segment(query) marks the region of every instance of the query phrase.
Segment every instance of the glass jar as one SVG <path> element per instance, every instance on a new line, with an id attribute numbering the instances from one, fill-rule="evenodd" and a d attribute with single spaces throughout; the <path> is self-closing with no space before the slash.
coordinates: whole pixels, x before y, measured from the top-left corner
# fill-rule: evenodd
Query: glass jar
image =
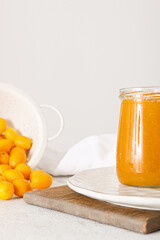
<path id="1" fill-rule="evenodd" d="M 140 88 L 134 88 L 122 89 L 120 90 L 121 106 L 119 124 L 118 138 L 117 143 L 117 174 L 119 181 L 123 184 L 131 185 L 135 186 L 156 187 L 160 186 L 160 87 L 144 87 Z"/>

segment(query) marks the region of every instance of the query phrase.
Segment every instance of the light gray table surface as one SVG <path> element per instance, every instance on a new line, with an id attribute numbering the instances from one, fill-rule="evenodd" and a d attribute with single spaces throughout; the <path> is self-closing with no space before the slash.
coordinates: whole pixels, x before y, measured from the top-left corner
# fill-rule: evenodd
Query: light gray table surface
<path id="1" fill-rule="evenodd" d="M 99 240 L 103 239 L 112 240 L 137 240 L 160 240 L 160 231 L 146 235 L 136 233 L 126 230 L 92 221 L 73 216 L 59 212 L 35 206 L 27 204 L 21 199 L 15 199 L 17 198 L 7 201 L 0 200 L 0 240 L 29 240 L 52 240 L 50 239 L 59 240 L 70 240 L 74 239 L 81 240 Z M 57 186 L 65 184 L 68 178 L 58 177 L 54 177 L 53 182 L 53 186 Z"/>

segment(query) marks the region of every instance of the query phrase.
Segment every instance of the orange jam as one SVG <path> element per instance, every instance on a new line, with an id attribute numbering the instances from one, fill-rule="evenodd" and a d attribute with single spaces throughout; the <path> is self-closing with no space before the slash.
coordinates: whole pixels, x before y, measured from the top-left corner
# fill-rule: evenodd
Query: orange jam
<path id="1" fill-rule="evenodd" d="M 120 113 L 119 128 L 117 146 L 117 174 L 119 181 L 123 184 L 131 185 L 136 186 L 156 187 L 160 186 L 160 87 L 156 88 L 151 88 L 142 88 L 136 89 L 132 88 L 128 89 L 122 89 L 120 92 L 120 96 L 122 100 Z"/>

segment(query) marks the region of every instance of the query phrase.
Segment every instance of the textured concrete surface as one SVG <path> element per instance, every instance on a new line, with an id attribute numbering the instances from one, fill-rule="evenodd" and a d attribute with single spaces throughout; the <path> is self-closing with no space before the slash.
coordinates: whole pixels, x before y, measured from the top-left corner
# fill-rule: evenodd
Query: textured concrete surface
<path id="1" fill-rule="evenodd" d="M 19 240 L 44 240 L 44 239 L 48 240 L 52 239 L 59 240 L 70 240 L 74 239 L 79 240 L 97 240 L 101 239 L 114 240 L 120 240 L 118 239 L 129 240 L 127 239 L 133 240 L 137 239 L 141 240 L 145 239 L 146 240 L 156 240 L 160 239 L 160 232 L 156 232 L 148 235 L 144 235 L 132 232 L 118 228 L 102 224 L 92 221 L 69 215 L 51 210 L 46 209 L 26 204 L 22 199 L 15 198 L 8 201 L 0 201 L 0 240 L 10 240 L 14 239 Z M 66 181 L 67 178 L 54 177 L 54 181 L 53 186 L 63 185 Z"/>

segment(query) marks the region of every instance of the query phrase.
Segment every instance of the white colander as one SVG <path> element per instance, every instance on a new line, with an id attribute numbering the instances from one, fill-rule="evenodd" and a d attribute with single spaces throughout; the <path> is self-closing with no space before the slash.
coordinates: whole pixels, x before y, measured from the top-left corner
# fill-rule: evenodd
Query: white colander
<path id="1" fill-rule="evenodd" d="M 28 164 L 33 168 L 35 168 L 41 159 L 45 149 L 47 141 L 51 141 L 55 139 L 59 136 L 62 131 L 64 124 L 63 116 L 58 109 L 51 105 L 45 104 L 38 106 L 32 99 L 32 98 L 27 95 L 22 91 L 14 87 L 4 83 L 0 83 L 0 117 L 6 119 L 8 127 L 13 127 L 19 131 L 23 135 L 28 137 L 32 139 L 33 143 L 31 150 L 29 152 L 28 160 Z M 47 129 L 46 122 L 42 113 L 41 108 L 44 107 L 50 108 L 55 111 L 58 115 L 60 119 L 60 127 L 57 133 L 53 136 L 48 138 L 47 135 Z"/>

